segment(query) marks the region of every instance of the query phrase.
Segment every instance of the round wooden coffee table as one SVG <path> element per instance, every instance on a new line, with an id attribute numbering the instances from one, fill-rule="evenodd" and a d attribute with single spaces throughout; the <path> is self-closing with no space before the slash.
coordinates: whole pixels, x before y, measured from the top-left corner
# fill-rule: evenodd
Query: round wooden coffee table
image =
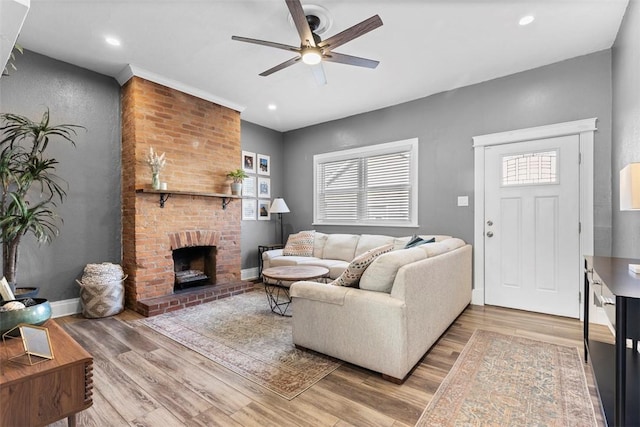
<path id="1" fill-rule="evenodd" d="M 264 269 L 262 272 L 262 277 L 273 281 L 273 283 L 264 282 L 266 295 L 272 312 L 284 316 L 289 316 L 286 312 L 291 302 L 289 294 L 289 287 L 292 282 L 307 280 L 315 280 L 327 277 L 329 270 L 328 268 L 319 266 L 280 266 Z"/>

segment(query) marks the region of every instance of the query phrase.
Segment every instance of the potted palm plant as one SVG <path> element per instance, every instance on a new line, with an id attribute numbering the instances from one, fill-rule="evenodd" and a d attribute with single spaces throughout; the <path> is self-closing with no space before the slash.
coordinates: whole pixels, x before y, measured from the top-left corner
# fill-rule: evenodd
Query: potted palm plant
<path id="1" fill-rule="evenodd" d="M 242 169 L 237 169 L 227 173 L 227 177 L 233 180 L 231 187 L 232 195 L 241 195 L 242 191 L 242 184 L 244 179 L 248 177 L 247 173 Z"/>
<path id="2" fill-rule="evenodd" d="M 0 114 L 0 239 L 2 243 L 2 261 L 3 273 L 14 292 L 16 284 L 19 248 L 23 235 L 32 234 L 39 243 L 49 243 L 58 233 L 58 217 L 55 208 L 66 199 L 66 182 L 55 174 L 56 165 L 60 163 L 56 159 L 47 157 L 45 152 L 51 142 L 60 140 L 68 142 L 75 146 L 74 138 L 77 134 L 76 130 L 82 126 L 67 124 L 52 126 L 49 121 L 49 112 L 47 109 L 38 123 L 26 117 L 10 113 Z"/>

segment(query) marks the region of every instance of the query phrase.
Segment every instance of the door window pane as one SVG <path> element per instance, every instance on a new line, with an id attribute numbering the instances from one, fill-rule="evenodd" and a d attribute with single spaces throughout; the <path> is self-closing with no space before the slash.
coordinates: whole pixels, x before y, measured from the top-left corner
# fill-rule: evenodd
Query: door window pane
<path id="1" fill-rule="evenodd" d="M 548 184 L 557 183 L 557 150 L 553 151 L 530 153 L 506 156 L 502 157 L 502 184 L 506 186 L 513 185 Z"/>

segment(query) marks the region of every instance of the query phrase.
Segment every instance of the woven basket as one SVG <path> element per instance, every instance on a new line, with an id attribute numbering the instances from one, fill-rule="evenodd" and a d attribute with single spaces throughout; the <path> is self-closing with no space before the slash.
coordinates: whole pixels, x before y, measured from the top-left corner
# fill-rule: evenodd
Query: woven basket
<path id="1" fill-rule="evenodd" d="M 124 274 L 120 265 L 108 263 L 100 264 L 89 264 L 85 267 L 83 276 L 81 280 L 76 280 L 80 287 L 80 294 L 83 316 L 89 318 L 99 318 L 111 316 L 119 313 L 124 310 L 124 285 L 123 283 L 127 276 Z"/>

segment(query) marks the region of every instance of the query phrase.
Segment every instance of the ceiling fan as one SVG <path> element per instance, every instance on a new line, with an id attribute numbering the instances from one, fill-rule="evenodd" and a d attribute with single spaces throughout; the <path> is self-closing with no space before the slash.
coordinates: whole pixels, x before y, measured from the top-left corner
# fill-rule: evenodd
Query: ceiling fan
<path id="1" fill-rule="evenodd" d="M 320 36 L 315 32 L 320 24 L 320 19 L 314 15 L 306 15 L 304 10 L 299 0 L 285 0 L 290 13 L 301 40 L 299 47 L 284 44 L 237 36 L 232 36 L 233 40 L 256 44 L 286 50 L 297 53 L 296 56 L 259 74 L 261 76 L 267 76 L 302 61 L 304 63 L 312 66 L 312 70 L 318 84 L 326 84 L 326 77 L 321 62 L 325 61 L 376 69 L 379 61 L 338 53 L 332 50 L 383 25 L 382 21 L 377 14 L 325 40 L 321 40 Z"/>

